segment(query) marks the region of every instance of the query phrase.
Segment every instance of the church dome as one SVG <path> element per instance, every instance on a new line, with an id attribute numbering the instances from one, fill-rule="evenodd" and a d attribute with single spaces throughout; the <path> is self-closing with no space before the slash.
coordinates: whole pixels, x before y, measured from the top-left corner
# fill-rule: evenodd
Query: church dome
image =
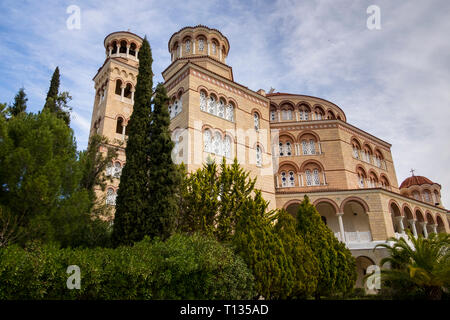
<path id="1" fill-rule="evenodd" d="M 431 180 L 425 177 L 421 176 L 413 176 L 406 178 L 402 183 L 401 182 L 400 189 L 407 188 L 414 185 L 420 186 L 421 185 L 427 184 L 431 185 L 434 184 Z"/>

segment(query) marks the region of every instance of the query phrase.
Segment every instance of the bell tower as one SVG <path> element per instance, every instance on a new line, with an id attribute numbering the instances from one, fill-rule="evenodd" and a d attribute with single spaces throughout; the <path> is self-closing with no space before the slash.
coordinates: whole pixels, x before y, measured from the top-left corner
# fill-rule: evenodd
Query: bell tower
<path id="1" fill-rule="evenodd" d="M 106 174 L 114 177 L 113 183 L 107 187 L 107 204 L 115 205 L 115 196 L 117 192 L 121 170 L 125 162 L 125 149 L 127 133 L 127 124 L 133 110 L 135 88 L 137 80 L 139 62 L 138 55 L 143 39 L 137 35 L 127 31 L 119 31 L 107 35 L 104 41 L 106 59 L 93 79 L 96 93 L 95 96 L 91 121 L 90 136 L 97 134 L 107 137 L 110 144 L 118 147 L 118 156 L 107 170 Z M 106 147 L 101 147 L 99 151 L 103 153 L 107 151 Z"/>

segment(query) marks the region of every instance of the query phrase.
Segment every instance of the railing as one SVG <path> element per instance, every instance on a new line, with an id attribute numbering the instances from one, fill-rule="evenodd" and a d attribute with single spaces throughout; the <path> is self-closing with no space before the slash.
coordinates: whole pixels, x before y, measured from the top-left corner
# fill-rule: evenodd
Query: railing
<path id="1" fill-rule="evenodd" d="M 355 243 L 368 242 L 372 241 L 371 231 L 356 231 L 354 232 L 345 232 L 346 242 L 349 243 Z"/>

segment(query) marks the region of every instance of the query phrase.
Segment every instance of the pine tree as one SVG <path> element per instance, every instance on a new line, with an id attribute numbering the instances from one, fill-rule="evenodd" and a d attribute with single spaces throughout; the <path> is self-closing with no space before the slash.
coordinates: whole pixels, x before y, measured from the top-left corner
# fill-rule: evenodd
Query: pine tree
<path id="1" fill-rule="evenodd" d="M 16 116 L 21 113 L 26 111 L 28 98 L 26 96 L 26 92 L 25 94 L 24 88 L 20 88 L 18 92 L 14 98 L 14 103 L 8 107 L 8 113 L 12 116 Z"/>
<path id="2" fill-rule="evenodd" d="M 153 84 L 152 62 L 153 62 L 150 46 L 146 38 L 145 38 L 139 53 L 139 66 L 133 111 L 128 124 L 128 139 L 125 151 L 127 161 L 122 171 L 116 203 L 116 208 L 112 238 L 115 245 L 126 244 L 131 244 L 142 239 L 145 234 L 145 221 L 146 217 L 145 213 L 148 209 L 148 200 L 149 192 L 148 185 L 150 164 L 148 154 L 149 146 L 151 110 L 151 100 L 153 92 L 152 88 Z"/>
<path id="3" fill-rule="evenodd" d="M 319 271 L 318 286 L 315 295 L 318 300 L 322 296 L 328 296 L 345 293 L 353 288 L 356 278 L 355 260 L 352 256 L 350 251 L 343 244 L 338 241 L 330 229 L 325 225 L 316 209 L 310 202 L 308 196 L 305 195 L 304 199 L 299 207 L 297 217 L 297 229 L 304 240 L 312 250 L 319 262 Z"/>
<path id="4" fill-rule="evenodd" d="M 164 239 L 170 236 L 174 230 L 178 205 L 177 207 L 176 194 L 181 182 L 181 178 L 179 170 L 172 160 L 172 152 L 174 145 L 169 128 L 170 122 L 170 117 L 168 109 L 169 99 L 167 96 L 166 90 L 162 83 L 159 83 L 155 89 L 154 107 L 151 119 L 150 132 L 150 141 L 147 151 L 148 157 L 150 162 L 148 204 L 148 208 L 145 219 L 145 234 L 151 237 L 159 236 Z"/>
<path id="5" fill-rule="evenodd" d="M 72 98 L 68 92 L 63 92 L 59 93 L 60 77 L 59 67 L 56 67 L 51 79 L 50 86 L 47 95 L 45 104 L 43 109 L 48 110 L 53 113 L 59 118 L 64 120 L 69 127 L 70 121 L 70 113 L 71 107 L 67 105 Z"/>

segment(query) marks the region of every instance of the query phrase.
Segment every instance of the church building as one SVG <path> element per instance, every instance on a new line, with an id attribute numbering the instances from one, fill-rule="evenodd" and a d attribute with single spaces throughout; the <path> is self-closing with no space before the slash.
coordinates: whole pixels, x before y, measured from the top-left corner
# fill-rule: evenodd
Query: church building
<path id="1" fill-rule="evenodd" d="M 210 158 L 220 162 L 224 156 L 231 163 L 235 157 L 244 169 L 257 179 L 256 188 L 260 189 L 264 198 L 270 202 L 270 209 L 283 208 L 295 216 L 299 204 L 306 193 L 327 225 L 339 240 L 345 243 L 357 260 L 358 286 L 362 286 L 362 277 L 368 266 L 378 263 L 386 254 L 385 249 L 373 250 L 375 246 L 391 237 L 406 237 L 405 230 L 409 229 L 414 235 L 427 237 L 431 233 L 450 233 L 449 223 L 450 213 L 441 203 L 441 186 L 425 177 L 412 175 L 399 185 L 391 152 L 391 144 L 347 122 L 346 114 L 340 106 L 321 98 L 294 93 L 254 91 L 234 81 L 232 68 L 226 62 L 231 47 L 228 39 L 218 30 L 200 25 L 193 27 L 186 27 L 173 34 L 167 43 L 171 62 L 162 73 L 170 100 L 171 130 L 175 145 L 173 156 L 177 163 L 184 162 L 189 172 L 198 169 Z M 106 203 L 114 207 L 122 167 L 126 164 L 125 149 L 127 137 L 127 124 L 132 114 L 139 61 L 139 51 L 143 38 L 130 32 L 121 31 L 108 34 L 104 40 L 106 59 L 94 78 L 96 94 L 93 109 L 90 134 L 106 135 L 111 144 L 119 147 L 119 154 L 107 170 L 106 174 L 114 177 L 114 182 L 106 188 Z"/>

